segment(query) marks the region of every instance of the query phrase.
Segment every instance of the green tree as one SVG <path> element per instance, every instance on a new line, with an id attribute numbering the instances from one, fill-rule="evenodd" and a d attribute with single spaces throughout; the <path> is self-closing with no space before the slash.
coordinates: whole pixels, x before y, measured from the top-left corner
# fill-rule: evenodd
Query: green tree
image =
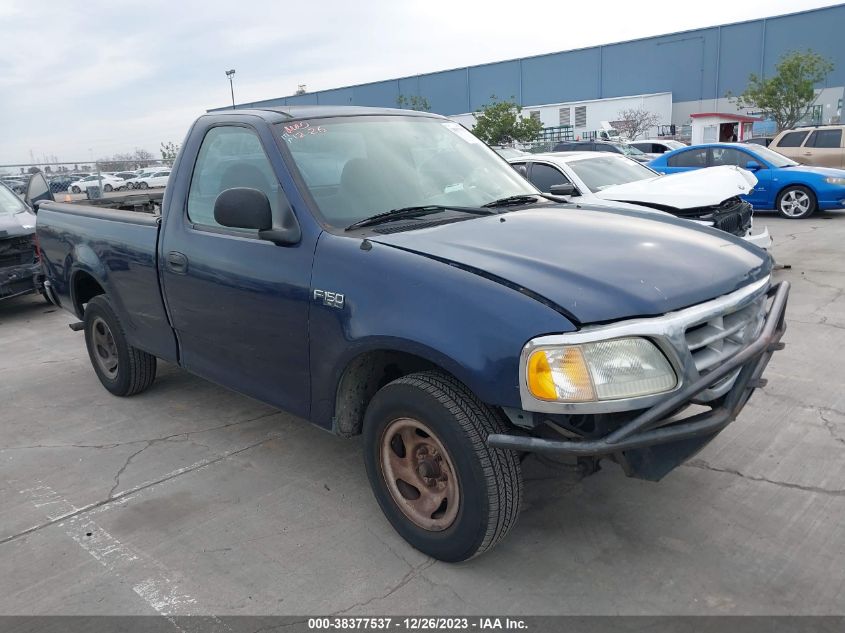
<path id="1" fill-rule="evenodd" d="M 407 95 L 399 94 L 396 100 L 397 108 L 429 112 L 431 107 L 427 99 L 418 95 Z"/>
<path id="2" fill-rule="evenodd" d="M 824 81 L 834 67 L 830 60 L 809 50 L 805 52 L 794 51 L 784 55 L 776 67 L 776 72 L 772 77 L 764 78 L 752 73 L 749 77 L 748 84 L 743 92 L 735 98 L 730 92 L 726 95 L 738 108 L 753 108 L 775 122 L 778 131 L 792 127 L 805 116 L 816 100 L 815 85 Z"/>
<path id="3" fill-rule="evenodd" d="M 496 96 L 492 94 L 490 103 L 483 105 L 480 111 L 473 114 L 476 123 L 472 131 L 477 137 L 489 145 L 499 145 L 514 142 L 529 142 L 537 139 L 543 128 L 542 123 L 537 119 L 530 117 L 521 117 L 522 107 L 516 103 L 513 97 L 509 100 L 499 101 Z"/>
<path id="4" fill-rule="evenodd" d="M 180 149 L 180 145 L 170 141 L 161 143 L 161 151 L 162 160 L 168 165 L 172 165 Z"/>

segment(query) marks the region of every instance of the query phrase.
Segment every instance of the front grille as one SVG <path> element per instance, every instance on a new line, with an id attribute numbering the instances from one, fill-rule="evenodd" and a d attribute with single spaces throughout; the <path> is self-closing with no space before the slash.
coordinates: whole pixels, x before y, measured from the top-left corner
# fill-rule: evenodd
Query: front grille
<path id="1" fill-rule="evenodd" d="M 33 241 L 31 236 L 17 237 L 11 238 L 0 241 L 0 267 L 10 267 L 31 264 L 35 263 L 36 259 L 35 251 Z"/>
<path id="2" fill-rule="evenodd" d="M 720 366 L 753 341 L 759 334 L 765 321 L 767 298 L 764 294 L 742 308 L 711 317 L 705 321 L 689 325 L 685 330 L 684 337 L 695 369 L 699 376 L 704 376 Z M 711 395 L 716 396 L 729 389 L 740 369 L 730 374 L 710 389 Z"/>
<path id="3" fill-rule="evenodd" d="M 747 202 L 742 201 L 729 205 L 723 205 L 719 210 L 714 213 L 714 227 L 724 231 L 741 237 L 745 235 L 751 227 L 752 217 L 752 206 Z"/>

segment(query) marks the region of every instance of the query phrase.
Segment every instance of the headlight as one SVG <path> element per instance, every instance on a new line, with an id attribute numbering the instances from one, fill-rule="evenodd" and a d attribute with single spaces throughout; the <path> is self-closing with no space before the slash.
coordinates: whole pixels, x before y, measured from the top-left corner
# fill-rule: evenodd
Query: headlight
<path id="1" fill-rule="evenodd" d="M 826 183 L 836 185 L 845 186 L 845 178 L 839 177 L 826 177 L 825 180 Z"/>
<path id="2" fill-rule="evenodd" d="M 538 348 L 531 353 L 526 366 L 526 380 L 529 391 L 535 398 L 546 401 L 571 402 L 589 402 L 637 397 L 669 391 L 677 385 L 677 376 L 666 358 L 653 343 L 643 338 L 621 338 L 612 340 L 570 345 Z"/>

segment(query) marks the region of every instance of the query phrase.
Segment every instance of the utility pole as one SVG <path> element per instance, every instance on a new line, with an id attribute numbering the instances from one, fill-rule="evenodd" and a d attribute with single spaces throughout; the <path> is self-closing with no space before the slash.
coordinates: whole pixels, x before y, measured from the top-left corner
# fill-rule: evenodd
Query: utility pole
<path id="1" fill-rule="evenodd" d="M 234 110 L 236 108 L 233 87 L 233 77 L 236 72 L 234 68 L 229 70 L 225 71 L 225 73 L 229 80 L 230 84 L 231 97 L 232 101 L 232 106 Z"/>

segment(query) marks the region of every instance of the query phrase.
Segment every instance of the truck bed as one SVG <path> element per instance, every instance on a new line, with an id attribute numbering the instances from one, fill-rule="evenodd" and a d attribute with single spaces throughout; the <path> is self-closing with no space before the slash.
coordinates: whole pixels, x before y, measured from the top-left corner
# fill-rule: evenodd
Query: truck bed
<path id="1" fill-rule="evenodd" d="M 40 204 L 38 212 L 39 242 L 45 269 L 51 282 L 51 289 L 63 306 L 68 307 L 82 319 L 83 306 L 89 297 L 86 283 L 99 279 L 126 329 L 125 335 L 131 344 L 163 358 L 176 359 L 176 350 L 159 287 L 156 257 L 160 216 L 152 213 L 131 211 L 87 204 L 47 202 Z"/>

